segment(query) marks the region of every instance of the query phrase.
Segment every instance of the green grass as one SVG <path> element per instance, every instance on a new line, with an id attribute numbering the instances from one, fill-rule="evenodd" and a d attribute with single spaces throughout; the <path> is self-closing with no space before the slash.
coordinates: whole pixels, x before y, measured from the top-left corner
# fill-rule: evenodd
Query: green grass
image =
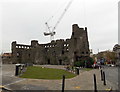
<path id="1" fill-rule="evenodd" d="M 28 67 L 26 72 L 22 75 L 19 77 L 23 78 L 27 78 L 38 79 L 62 79 L 62 77 L 64 74 L 66 78 L 71 78 L 77 76 L 74 74 L 61 69 L 45 68 L 34 66 L 30 66 L 32 67 Z"/>

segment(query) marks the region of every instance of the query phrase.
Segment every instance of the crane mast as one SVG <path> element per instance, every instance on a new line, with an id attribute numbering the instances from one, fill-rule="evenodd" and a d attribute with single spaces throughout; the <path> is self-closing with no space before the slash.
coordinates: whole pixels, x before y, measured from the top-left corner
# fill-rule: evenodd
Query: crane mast
<path id="1" fill-rule="evenodd" d="M 70 0 L 70 1 L 66 7 L 65 8 L 63 12 L 59 18 L 55 25 L 52 29 L 51 31 L 50 28 L 47 22 L 44 24 L 46 25 L 49 32 L 44 32 L 45 37 L 46 36 L 50 35 L 51 37 L 52 38 L 53 37 L 54 39 L 55 32 L 56 34 L 55 30 L 58 25 L 62 19 L 66 12 L 70 6 L 73 0 Z M 52 17 L 53 19 L 53 16 Z M 51 39 L 51 40 L 52 40 L 52 39 Z"/>

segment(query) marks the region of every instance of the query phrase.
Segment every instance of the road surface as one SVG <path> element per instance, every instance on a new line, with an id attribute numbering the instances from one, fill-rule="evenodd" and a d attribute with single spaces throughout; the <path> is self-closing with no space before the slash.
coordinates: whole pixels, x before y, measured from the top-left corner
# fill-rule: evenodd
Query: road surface
<path id="1" fill-rule="evenodd" d="M 104 69 L 103 69 L 105 72 L 106 76 L 106 80 L 110 82 L 112 85 L 110 85 L 116 89 L 118 89 L 118 68 L 116 67 L 104 67 Z"/>

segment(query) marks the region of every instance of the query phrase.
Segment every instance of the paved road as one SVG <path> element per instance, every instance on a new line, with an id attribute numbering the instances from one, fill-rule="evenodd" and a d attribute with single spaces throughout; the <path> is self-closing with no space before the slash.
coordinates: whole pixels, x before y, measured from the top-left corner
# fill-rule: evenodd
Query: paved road
<path id="1" fill-rule="evenodd" d="M 0 68 L 1 68 L 2 73 L 0 77 L 1 81 L 2 79 L 1 83 L 2 81 L 1 85 L 5 87 L 8 87 L 9 85 L 9 89 L 20 90 L 30 90 L 33 89 L 31 90 L 37 89 L 44 90 L 48 89 L 46 87 L 35 85 L 31 85 L 33 84 L 28 85 L 27 80 L 28 79 L 20 78 L 15 76 L 15 64 L 2 64 Z M 19 83 L 21 82 L 24 84 Z"/>
<path id="2" fill-rule="evenodd" d="M 2 85 L 8 85 L 15 82 L 22 80 L 24 79 L 19 78 L 14 76 L 15 74 L 15 65 L 11 64 L 7 65 L 9 64 L 5 64 L 5 66 L 3 63 L 2 68 Z"/>
<path id="3" fill-rule="evenodd" d="M 106 75 L 106 80 L 107 80 L 113 85 L 110 85 L 116 89 L 118 89 L 118 68 L 116 67 L 106 67 L 102 70 L 104 70 Z"/>

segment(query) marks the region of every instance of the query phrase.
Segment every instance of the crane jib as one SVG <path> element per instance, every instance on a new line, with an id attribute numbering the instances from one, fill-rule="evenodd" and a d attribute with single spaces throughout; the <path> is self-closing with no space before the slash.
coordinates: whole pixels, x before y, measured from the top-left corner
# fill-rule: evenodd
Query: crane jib
<path id="1" fill-rule="evenodd" d="M 49 36 L 47 35 L 54 36 L 55 35 L 55 31 L 54 31 L 58 25 L 65 14 L 70 6 L 73 0 L 70 0 L 70 1 L 66 7 L 65 8 L 63 12 L 56 23 L 52 30 L 50 30 L 50 28 L 47 22 L 45 23 L 49 31 L 49 33 L 45 33 L 44 31 L 44 35 L 47 36 Z M 53 16 L 52 17 L 53 19 Z"/>

